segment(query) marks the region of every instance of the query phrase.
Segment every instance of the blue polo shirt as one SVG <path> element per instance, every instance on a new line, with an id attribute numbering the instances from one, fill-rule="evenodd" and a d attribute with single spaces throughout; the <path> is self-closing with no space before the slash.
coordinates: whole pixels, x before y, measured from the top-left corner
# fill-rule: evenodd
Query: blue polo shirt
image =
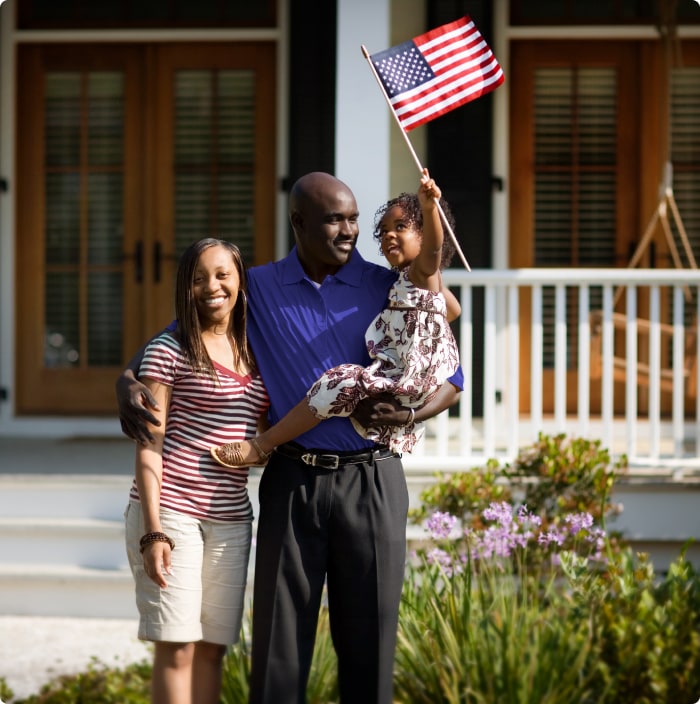
<path id="1" fill-rule="evenodd" d="M 288 256 L 280 261 L 252 268 L 248 272 L 248 337 L 270 399 L 270 422 L 275 423 L 303 398 L 310 387 L 325 370 L 342 363 L 355 363 L 366 367 L 370 362 L 365 343 L 365 332 L 370 323 L 385 306 L 389 289 L 396 279 L 396 273 L 388 268 L 368 262 L 355 249 L 349 262 L 334 275 L 327 276 L 319 286 L 308 278 L 301 265 L 295 246 Z M 323 422 L 296 440 L 305 447 L 343 451 L 361 450 L 372 444 L 357 434 L 348 418 L 334 417 Z M 463 374 L 459 371 L 451 381 L 461 388 Z"/>

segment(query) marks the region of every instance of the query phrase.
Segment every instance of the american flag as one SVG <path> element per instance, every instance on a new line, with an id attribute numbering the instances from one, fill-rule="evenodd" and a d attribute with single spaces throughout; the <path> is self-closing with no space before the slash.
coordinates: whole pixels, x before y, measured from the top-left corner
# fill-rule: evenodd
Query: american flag
<path id="1" fill-rule="evenodd" d="M 504 82 L 504 74 L 492 52 L 469 17 L 465 17 L 434 29 L 411 40 L 374 54 L 370 57 L 401 126 L 407 132 L 493 90 Z"/>

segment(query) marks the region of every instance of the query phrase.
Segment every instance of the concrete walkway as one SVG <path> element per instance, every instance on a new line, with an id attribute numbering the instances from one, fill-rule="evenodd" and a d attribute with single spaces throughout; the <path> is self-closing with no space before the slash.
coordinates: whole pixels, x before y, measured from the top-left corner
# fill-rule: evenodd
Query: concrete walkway
<path id="1" fill-rule="evenodd" d="M 136 639 L 137 620 L 58 618 L 39 618 L 27 616 L 0 616 L 0 674 L 12 690 L 16 699 L 24 698 L 38 693 L 42 685 L 63 674 L 75 674 L 85 671 L 94 658 L 108 667 L 122 668 L 131 663 L 152 659 L 152 652 L 149 645 Z"/>

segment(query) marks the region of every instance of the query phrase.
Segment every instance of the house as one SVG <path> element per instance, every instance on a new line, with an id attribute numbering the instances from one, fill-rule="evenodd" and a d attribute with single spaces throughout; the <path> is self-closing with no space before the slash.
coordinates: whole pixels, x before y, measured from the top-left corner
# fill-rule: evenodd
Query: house
<path id="1" fill-rule="evenodd" d="M 427 451 L 407 461 L 407 469 L 423 481 L 431 468 L 464 469 L 490 456 L 510 457 L 541 430 L 596 436 L 633 459 L 635 483 L 646 496 L 695 496 L 700 422 L 696 362 L 700 239 L 700 8 L 694 0 L 588 3 L 535 0 L 376 0 L 217 2 L 213 0 L 79 3 L 68 0 L 6 0 L 0 4 L 0 450 L 24 443 L 119 440 L 113 390 L 116 374 L 139 346 L 172 318 L 172 285 L 178 254 L 193 239 L 212 233 L 234 238 L 251 264 L 283 256 L 291 244 L 285 199 L 293 179 L 310 170 L 332 171 L 353 188 L 361 208 L 362 255 L 379 261 L 370 237 L 374 209 L 390 196 L 416 187 L 418 171 L 360 48 L 380 51 L 468 13 L 502 64 L 507 80 L 497 91 L 410 132 L 411 145 L 441 186 L 456 216 L 461 244 L 473 272 L 457 263 L 445 278 L 461 294 L 464 313 L 457 327 L 468 383 L 458 411 L 435 421 Z M 640 531 L 639 540 L 677 543 L 696 534 L 697 518 L 681 518 L 670 509 L 671 523 Z M 0 472 L 18 473 L 8 449 L 0 457 Z M 650 514 L 645 502 L 635 526 Z"/>

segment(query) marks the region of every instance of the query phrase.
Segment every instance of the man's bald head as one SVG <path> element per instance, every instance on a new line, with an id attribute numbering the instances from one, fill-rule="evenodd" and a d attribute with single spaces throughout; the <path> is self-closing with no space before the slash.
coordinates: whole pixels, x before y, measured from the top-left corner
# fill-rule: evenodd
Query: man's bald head
<path id="1" fill-rule="evenodd" d="M 357 204 L 353 193 L 347 185 L 332 175 L 324 172 L 310 172 L 299 178 L 292 187 L 289 199 L 289 215 L 301 263 L 307 273 L 313 280 L 321 282 L 326 275 L 333 274 L 350 259 L 359 233 Z"/>
<path id="2" fill-rule="evenodd" d="M 345 190 L 354 199 L 351 189 L 344 183 L 329 173 L 318 171 L 308 173 L 300 177 L 292 186 L 289 198 L 289 214 L 291 219 L 293 212 L 303 212 L 308 207 L 318 202 L 319 198 L 323 198 L 329 193 Z"/>

